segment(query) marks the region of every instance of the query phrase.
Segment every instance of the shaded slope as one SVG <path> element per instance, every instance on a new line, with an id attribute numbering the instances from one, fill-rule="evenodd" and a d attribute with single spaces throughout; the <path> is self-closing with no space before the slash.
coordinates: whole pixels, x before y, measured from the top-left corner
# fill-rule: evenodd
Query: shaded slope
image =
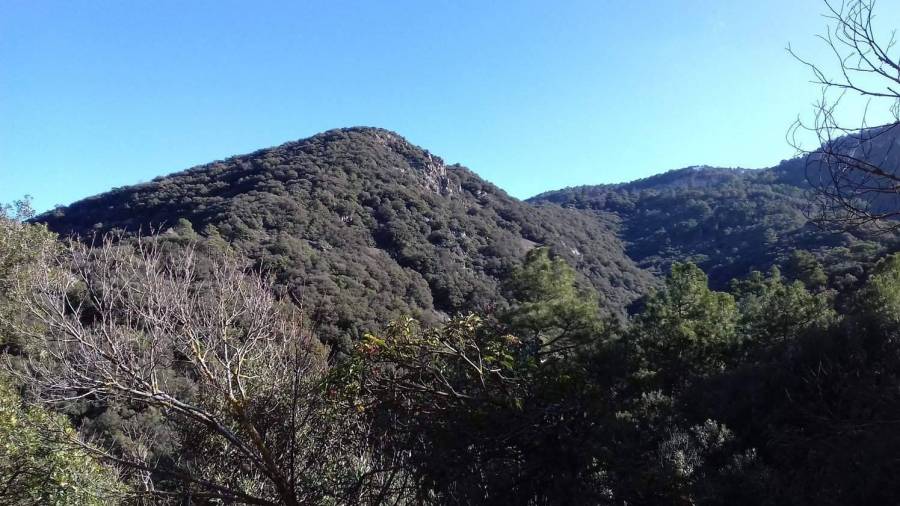
<path id="1" fill-rule="evenodd" d="M 808 222 L 805 213 L 810 201 L 800 160 L 789 160 L 772 169 L 757 170 L 693 167 L 672 171 L 645 179 L 618 185 L 582 186 L 544 193 L 528 200 L 534 203 L 553 203 L 563 207 L 583 210 L 605 221 L 613 214 L 620 222 L 619 236 L 627 243 L 627 253 L 641 266 L 657 272 L 665 271 L 673 261 L 691 260 L 707 271 L 713 284 L 721 288 L 732 278 L 744 276 L 752 270 L 764 270 L 773 265 L 786 265 L 794 249 L 810 250 L 825 264 L 836 283 L 852 283 L 861 273 L 861 263 L 874 257 L 875 253 L 893 248 L 893 239 L 886 237 L 864 239 L 853 235 L 822 230 Z"/>

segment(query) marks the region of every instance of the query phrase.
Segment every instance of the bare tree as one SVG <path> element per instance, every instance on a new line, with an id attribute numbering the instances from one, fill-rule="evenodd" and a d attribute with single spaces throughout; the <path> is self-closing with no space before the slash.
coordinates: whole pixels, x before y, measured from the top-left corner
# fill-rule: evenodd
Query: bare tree
<path id="1" fill-rule="evenodd" d="M 71 441 L 130 472 L 148 495 L 200 498 L 259 505 L 366 502 L 367 485 L 377 482 L 379 472 L 365 442 L 365 426 L 351 409 L 328 397 L 328 368 L 315 340 L 305 332 L 298 312 L 278 301 L 267 279 L 246 273 L 245 264 L 233 257 L 219 258 L 205 269 L 199 269 L 194 248 L 166 254 L 153 237 L 124 242 L 109 236 L 95 247 L 73 242 L 61 256 L 49 254 L 18 290 L 36 325 L 24 330 L 37 346 L 20 369 L 38 399 L 50 403 L 70 403 L 85 399 L 103 403 L 123 403 L 159 413 L 177 437 L 178 451 L 163 458 L 156 451 L 158 435 L 138 426 L 125 428 L 130 444 L 89 443 L 73 437 Z M 159 482 L 177 486 L 158 487 Z"/>
<path id="2" fill-rule="evenodd" d="M 805 158 L 807 178 L 816 196 L 810 217 L 817 223 L 844 229 L 866 229 L 872 231 L 894 230 L 900 226 L 900 148 L 895 146 L 900 126 L 900 59 L 895 51 L 895 32 L 882 39 L 876 31 L 875 0 L 847 0 L 839 2 L 825 0 L 825 18 L 830 21 L 826 32 L 818 36 L 834 56 L 833 68 L 806 60 L 789 48 L 789 53 L 813 72 L 813 82 L 823 87 L 821 97 L 815 105 L 812 120 L 798 120 L 789 131 L 788 139 Z M 860 99 L 866 103 L 863 109 L 852 122 L 844 117 L 842 104 Z M 803 149 L 801 138 L 810 131 L 818 139 L 818 146 L 812 150 Z M 889 115 L 870 125 L 868 118 L 872 106 Z"/>

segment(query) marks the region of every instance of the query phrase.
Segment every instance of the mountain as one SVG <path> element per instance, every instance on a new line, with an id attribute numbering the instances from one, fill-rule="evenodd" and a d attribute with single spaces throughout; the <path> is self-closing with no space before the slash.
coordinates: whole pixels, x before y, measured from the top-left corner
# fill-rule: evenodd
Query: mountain
<path id="1" fill-rule="evenodd" d="M 624 184 L 573 187 L 541 194 L 527 200 L 534 204 L 553 204 L 595 215 L 599 221 L 618 223 L 617 233 L 626 245 L 626 252 L 638 265 L 657 273 L 666 272 L 671 262 L 689 260 L 699 265 L 709 274 L 711 283 L 718 288 L 725 287 L 731 279 L 744 276 L 753 270 L 765 270 L 775 265 L 790 269 L 795 250 L 808 250 L 825 266 L 833 285 L 852 283 L 862 275 L 864 264 L 897 246 L 893 236 L 869 237 L 825 230 L 813 225 L 807 218 L 810 199 L 805 160 L 798 157 L 767 169 L 734 169 L 697 166 L 672 171 Z"/>
<path id="2" fill-rule="evenodd" d="M 601 303 L 605 308 L 620 309 L 655 283 L 651 275 L 635 265 L 614 233 L 614 223 L 600 216 L 547 204 L 527 204 L 511 197 L 461 165 L 446 165 L 441 159 L 385 129 L 349 128 L 329 131 L 310 138 L 200 166 L 143 184 L 116 189 L 57 209 L 36 218 L 58 233 L 86 235 L 120 229 L 135 231 L 161 227 L 171 235 L 221 238 L 257 262 L 258 266 L 275 274 L 280 287 L 301 299 L 312 315 L 322 339 L 342 345 L 392 318 L 408 313 L 431 322 L 453 313 L 480 309 L 503 302 L 501 279 L 535 246 L 546 245 L 563 257 L 601 294 Z"/>
<path id="3" fill-rule="evenodd" d="M 522 203 L 461 165 L 451 165 L 390 131 L 374 128 L 347 128 L 193 168 L 138 185 L 121 188 L 56 209 L 37 218 L 59 233 L 85 235 L 117 229 L 132 231 L 162 228 L 170 236 L 223 240 L 276 276 L 280 288 L 303 301 L 324 340 L 345 344 L 398 315 L 409 314 L 427 321 L 505 303 L 502 280 L 531 247 L 547 246 L 566 259 L 582 276 L 581 283 L 598 289 L 604 309 L 615 314 L 657 284 L 653 274 L 662 274 L 674 261 L 694 261 L 708 273 L 713 287 L 724 288 L 731 279 L 776 266 L 787 268 L 789 276 L 798 277 L 797 250 L 809 251 L 802 264 L 813 258 L 823 265 L 831 286 L 851 285 L 861 278 L 867 263 L 898 246 L 893 236 L 867 237 L 823 230 L 808 222 L 805 212 L 810 203 L 805 158 L 794 158 L 766 170 L 730 169 L 701 166 L 690 167 L 623 184 L 573 187 L 544 193 Z M 879 146 L 892 146 L 900 140 L 880 134 Z M 890 148 L 869 151 L 890 155 Z"/>

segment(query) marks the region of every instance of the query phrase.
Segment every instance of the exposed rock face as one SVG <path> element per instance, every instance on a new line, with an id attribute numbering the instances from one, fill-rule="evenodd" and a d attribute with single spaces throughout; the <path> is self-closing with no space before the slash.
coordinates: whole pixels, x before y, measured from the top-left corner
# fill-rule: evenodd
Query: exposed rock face
<path id="1" fill-rule="evenodd" d="M 429 190 L 444 196 L 449 196 L 455 191 L 447 174 L 447 168 L 442 158 L 413 146 L 404 138 L 393 132 L 376 129 L 371 129 L 373 136 L 378 139 L 388 148 L 404 157 L 412 168 L 416 170 L 423 177 L 425 187 Z"/>
<path id="2" fill-rule="evenodd" d="M 427 188 L 430 190 L 445 196 L 449 196 L 455 191 L 451 187 L 451 182 L 447 175 L 447 170 L 441 158 L 428 154 L 427 159 L 421 169 L 425 178 Z"/>

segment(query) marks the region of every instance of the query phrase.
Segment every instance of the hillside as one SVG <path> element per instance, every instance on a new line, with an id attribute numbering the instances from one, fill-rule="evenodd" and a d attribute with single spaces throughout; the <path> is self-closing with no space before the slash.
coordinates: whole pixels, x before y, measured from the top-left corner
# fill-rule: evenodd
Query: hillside
<path id="1" fill-rule="evenodd" d="M 600 294 L 603 307 L 620 308 L 647 290 L 654 280 L 629 259 L 607 220 L 550 205 L 529 205 L 515 199 L 462 166 L 449 164 L 389 131 L 370 128 L 332 130 L 310 138 L 200 166 L 138 185 L 116 189 L 37 217 L 59 233 L 85 235 L 117 229 L 132 231 L 171 227 L 181 235 L 220 236 L 277 276 L 279 285 L 301 299 L 314 316 L 323 339 L 345 341 L 404 313 L 433 321 L 447 315 L 502 302 L 500 280 L 535 245 L 547 245 L 565 258 Z"/>
<path id="2" fill-rule="evenodd" d="M 619 220 L 619 236 L 625 242 L 628 255 L 642 267 L 658 273 L 665 272 L 673 261 L 694 261 L 707 272 L 713 285 L 722 288 L 733 278 L 746 276 L 751 270 L 764 270 L 774 265 L 789 266 L 792 253 L 797 249 L 810 251 L 826 268 L 833 284 L 852 284 L 862 273 L 863 264 L 879 254 L 897 248 L 892 237 L 863 237 L 823 230 L 809 223 L 805 214 L 810 202 L 802 159 L 792 159 L 772 168 L 756 170 L 716 168 L 703 166 L 680 169 L 624 184 L 573 187 L 544 193 L 529 199 L 530 203 L 541 204 L 551 203 L 584 211 L 606 222 L 611 214 Z"/>
<path id="3" fill-rule="evenodd" d="M 893 246 L 888 237 L 866 239 L 818 230 L 803 218 L 808 198 L 795 161 L 758 171 L 692 167 L 625 184 L 566 189 L 521 203 L 461 166 L 451 166 L 385 129 L 355 128 L 334 131 L 98 195 L 37 218 L 63 234 L 160 229 L 162 235 L 142 248 L 69 242 L 62 248 L 46 229 L 0 215 L 0 242 L 9 252 L 0 261 L 0 324 L 41 330 L 0 343 L 11 364 L 23 360 L 28 390 L 65 410 L 71 425 L 131 474 L 97 466 L 78 490 L 112 481 L 143 492 L 150 478 L 159 498 L 255 504 L 885 504 L 898 495 L 891 460 L 900 448 L 892 423 L 900 411 L 897 391 L 900 254 L 876 259 Z M 60 456 L 67 463 L 92 461 L 47 437 L 43 422 L 25 436 L 45 443 L 31 453 Z M 344 355 L 333 361 L 278 300 L 288 293 L 302 305 L 312 331 Z M 773 265 L 787 266 L 787 275 L 755 273 L 718 292 L 698 266 L 671 262 L 692 259 L 711 272 L 713 285 Z M 265 278 L 244 271 L 243 258 L 209 258 L 233 247 L 255 261 Z M 0 430 L 15 442 L 25 410 L 8 415 Z M 196 275 L 180 255 L 187 244 L 200 244 Z M 613 326 L 598 311 L 616 312 L 649 291 Z M 669 273 L 659 282 L 641 267 Z M 0 389 L 6 405 L 19 406 L 15 397 Z M 537 245 L 547 245 L 566 261 L 555 258 Z"/>
<path id="4" fill-rule="evenodd" d="M 663 274 L 674 261 L 691 260 L 708 272 L 713 286 L 725 287 L 731 279 L 776 265 L 790 269 L 795 249 L 810 251 L 826 268 L 832 286 L 852 285 L 861 278 L 866 262 L 897 247 L 893 237 L 861 237 L 822 230 L 810 224 L 804 213 L 809 203 L 804 161 L 797 158 L 764 170 L 690 167 L 623 184 L 578 187 L 548 192 L 522 203 L 460 165 L 447 165 L 438 157 L 385 129 L 347 128 L 197 167 L 143 184 L 115 189 L 38 217 L 58 233 L 83 235 L 118 229 L 133 231 L 160 228 L 174 234 L 221 238 L 277 276 L 280 288 L 303 300 L 326 340 L 347 342 L 400 314 L 412 314 L 431 322 L 458 313 L 504 303 L 502 280 L 532 246 L 547 245 L 567 260 L 601 295 L 601 306 L 615 313 L 656 283 L 651 273 Z"/>

